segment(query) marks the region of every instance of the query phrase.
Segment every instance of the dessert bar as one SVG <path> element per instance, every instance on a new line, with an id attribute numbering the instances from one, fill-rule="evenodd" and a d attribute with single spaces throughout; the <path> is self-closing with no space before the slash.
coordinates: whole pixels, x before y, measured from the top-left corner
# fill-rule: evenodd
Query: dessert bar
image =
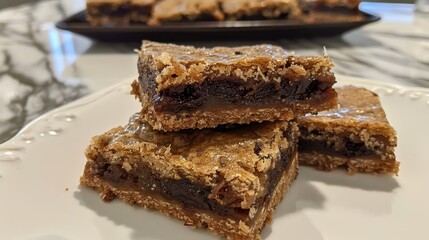
<path id="1" fill-rule="evenodd" d="M 132 22 L 146 22 L 150 18 L 153 6 L 158 0 L 87 0 L 87 10 L 86 15 L 88 22 L 92 25 L 126 25 Z"/>
<path id="2" fill-rule="evenodd" d="M 175 21 L 188 20 L 192 21 L 197 20 L 223 20 L 224 16 L 219 7 L 218 0 L 163 0 L 154 6 L 151 18 L 148 23 L 150 25 L 156 25 L 162 22 Z"/>
<path id="3" fill-rule="evenodd" d="M 295 18 L 301 14 L 301 10 L 297 1 L 298 0 L 233 0 L 235 1 L 227 0 L 221 0 L 222 9 L 227 18 L 231 20 L 244 19 L 254 19 L 287 18 Z"/>
<path id="4" fill-rule="evenodd" d="M 130 204 L 134 204 L 157 210 L 167 215 L 183 221 L 186 225 L 209 229 L 213 232 L 229 239 L 258 239 L 265 224 L 270 222 L 276 205 L 281 201 L 297 174 L 298 161 L 297 156 L 298 126 L 293 122 L 282 122 L 254 124 L 239 126 L 233 125 L 221 126 L 215 129 L 193 130 L 166 133 L 152 130 L 141 118 L 141 114 L 135 114 L 127 126 L 115 128 L 101 135 L 94 137 L 86 151 L 87 161 L 80 183 L 99 192 L 103 200 L 109 201 L 117 197 Z"/>
<path id="5" fill-rule="evenodd" d="M 300 164 L 314 166 L 318 169 L 328 171 L 332 170 L 339 167 L 344 167 L 348 169 L 349 173 L 361 172 L 382 173 L 390 173 L 397 174 L 399 170 L 399 164 L 396 160 L 394 150 L 397 144 L 397 140 L 395 131 L 386 118 L 385 112 L 382 108 L 379 98 L 376 94 L 366 89 L 349 86 L 337 89 L 338 95 L 339 109 L 329 111 L 321 112 L 316 116 L 305 116 L 297 119 L 300 129 L 299 152 L 299 158 Z"/>
<path id="6" fill-rule="evenodd" d="M 231 48 L 224 47 L 206 48 L 198 48 L 144 41 L 139 56 L 138 66 L 139 76 L 138 80 L 133 83 L 132 93 L 140 99 L 144 113 L 143 117 L 154 129 L 168 131 L 175 131 L 183 129 L 210 128 L 223 124 L 236 123 L 240 124 L 254 122 L 282 120 L 290 120 L 307 113 L 312 113 L 337 107 L 337 95 L 332 86 L 336 81 L 331 69 L 333 65 L 328 56 L 318 56 L 304 57 L 291 54 L 280 47 L 269 45 L 248 46 Z"/>

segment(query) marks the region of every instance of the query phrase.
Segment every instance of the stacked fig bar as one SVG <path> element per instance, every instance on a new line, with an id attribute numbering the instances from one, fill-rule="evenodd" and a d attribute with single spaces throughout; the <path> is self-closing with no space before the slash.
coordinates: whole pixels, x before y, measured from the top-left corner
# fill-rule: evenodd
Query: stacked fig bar
<path id="1" fill-rule="evenodd" d="M 337 107 L 337 95 L 332 86 L 336 81 L 331 69 L 333 65 L 328 56 L 304 57 L 292 55 L 280 47 L 269 45 L 250 46 L 232 48 L 220 47 L 209 49 L 148 42 L 144 42 L 138 62 L 139 79 L 133 83 L 133 94 L 139 98 L 143 107 L 143 117 L 155 130 L 174 131 L 185 129 L 192 129 L 211 128 L 224 124 L 243 124 L 253 122 L 284 120 L 288 121 L 307 113 L 315 113 Z"/>
<path id="2" fill-rule="evenodd" d="M 145 41 L 140 51 L 138 64 L 139 78 L 132 85 L 132 92 L 142 103 L 142 110 L 131 117 L 127 125 L 115 128 L 94 138 L 86 151 L 87 163 L 80 183 L 99 192 L 104 200 L 109 201 L 117 197 L 128 203 L 154 209 L 183 221 L 187 225 L 209 229 L 213 232 L 229 239 L 258 239 L 265 224 L 270 222 L 275 208 L 281 201 L 297 175 L 299 127 L 295 119 L 306 114 L 337 108 L 337 94 L 332 87 L 336 80 L 331 70 L 333 65 L 328 56 L 304 57 L 291 54 L 279 47 L 268 45 L 229 48 L 223 47 L 209 48 L 198 48 Z"/>

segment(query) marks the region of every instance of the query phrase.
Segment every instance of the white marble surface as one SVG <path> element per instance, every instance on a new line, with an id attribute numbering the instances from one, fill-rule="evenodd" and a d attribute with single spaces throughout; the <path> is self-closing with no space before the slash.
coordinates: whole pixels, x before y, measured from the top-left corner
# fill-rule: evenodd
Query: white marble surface
<path id="1" fill-rule="evenodd" d="M 53 23 L 84 8 L 84 0 L 47 0 L 0 10 L 0 143 L 12 137 L 24 125 L 39 115 L 56 107 L 125 79 L 131 79 L 137 76 L 136 63 L 137 57 L 133 51 L 139 44 L 123 43 L 112 44 L 95 42 L 87 38 L 56 29 Z M 414 15 L 414 6 L 409 4 L 384 4 L 362 3 L 360 8 L 382 16 L 384 20 L 334 38 L 321 38 L 302 40 L 281 40 L 272 42 L 304 55 L 321 54 L 325 45 L 336 65 L 335 72 L 340 74 L 356 76 L 383 82 L 412 86 L 429 86 L 429 15 Z M 236 41 L 238 42 L 195 42 L 189 43 L 201 46 L 251 44 L 252 42 Z"/>

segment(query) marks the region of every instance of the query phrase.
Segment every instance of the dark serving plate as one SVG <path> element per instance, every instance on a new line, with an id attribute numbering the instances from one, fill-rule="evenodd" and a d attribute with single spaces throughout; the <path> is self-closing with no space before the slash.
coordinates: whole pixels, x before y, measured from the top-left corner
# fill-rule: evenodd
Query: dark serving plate
<path id="1" fill-rule="evenodd" d="M 233 39 L 247 40 L 260 39 L 291 38 L 316 37 L 322 37 L 338 35 L 355 28 L 380 20 L 379 17 L 360 11 L 359 12 L 347 13 L 334 11 L 330 12 L 324 11 L 311 17 L 311 20 L 253 20 L 231 21 L 223 21 L 177 22 L 167 23 L 157 26 L 148 26 L 142 23 L 135 23 L 125 26 L 92 26 L 86 20 L 86 11 L 81 11 L 55 24 L 60 29 L 71 31 L 97 40 L 106 41 L 137 41 L 144 39 L 163 41 L 174 41 L 191 40 L 210 39 L 214 40 Z"/>

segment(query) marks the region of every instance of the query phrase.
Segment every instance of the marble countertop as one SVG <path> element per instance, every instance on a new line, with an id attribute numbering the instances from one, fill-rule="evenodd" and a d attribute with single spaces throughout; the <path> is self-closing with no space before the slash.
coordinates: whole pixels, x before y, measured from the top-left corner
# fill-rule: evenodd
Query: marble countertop
<path id="1" fill-rule="evenodd" d="M 137 43 L 101 43 L 69 32 L 56 29 L 54 23 L 85 8 L 85 0 L 46 0 L 0 10 L 0 143 L 12 137 L 29 121 L 54 108 L 125 79 L 134 79 L 137 75 L 136 63 L 137 57 L 132 49 L 140 47 Z M 324 45 L 336 65 L 335 73 L 356 76 L 382 82 L 413 86 L 429 87 L 429 23 L 429 15 L 415 15 L 413 4 L 398 4 L 368 3 L 364 2 L 360 6 L 362 10 L 381 16 L 383 20 L 337 37 L 293 40 L 280 40 L 272 42 L 303 55 L 322 54 Z M 195 42 L 189 43 L 200 46 L 253 44 L 252 42 Z"/>

